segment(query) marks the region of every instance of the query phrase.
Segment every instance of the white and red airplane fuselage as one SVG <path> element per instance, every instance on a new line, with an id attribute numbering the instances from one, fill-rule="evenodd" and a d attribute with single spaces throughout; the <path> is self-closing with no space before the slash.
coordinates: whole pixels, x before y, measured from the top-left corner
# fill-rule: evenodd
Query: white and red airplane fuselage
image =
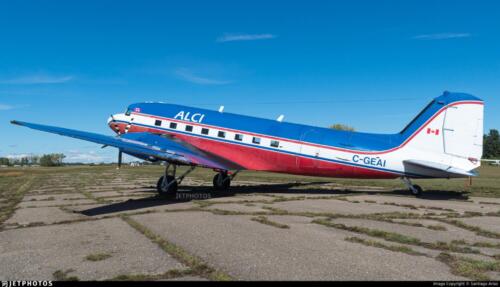
<path id="1" fill-rule="evenodd" d="M 376 134 L 342 131 L 233 114 L 177 105 L 158 103 L 141 103 L 130 105 L 126 113 L 113 115 L 107 123 L 118 134 L 142 132 L 169 135 L 193 146 L 198 149 L 235 163 L 243 169 L 317 176 L 359 178 L 439 178 L 462 177 L 473 175 L 473 170 L 479 167 L 482 150 L 483 126 L 483 101 L 467 94 L 446 93 L 430 103 L 402 132 L 395 134 Z"/>

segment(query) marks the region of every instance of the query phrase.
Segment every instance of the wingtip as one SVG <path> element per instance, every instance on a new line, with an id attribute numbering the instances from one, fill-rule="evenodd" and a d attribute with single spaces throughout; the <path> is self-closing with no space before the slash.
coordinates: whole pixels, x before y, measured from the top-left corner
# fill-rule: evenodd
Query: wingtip
<path id="1" fill-rule="evenodd" d="M 20 122 L 19 122 L 15 120 L 11 120 L 10 123 L 13 124 L 17 125 L 21 125 Z"/>

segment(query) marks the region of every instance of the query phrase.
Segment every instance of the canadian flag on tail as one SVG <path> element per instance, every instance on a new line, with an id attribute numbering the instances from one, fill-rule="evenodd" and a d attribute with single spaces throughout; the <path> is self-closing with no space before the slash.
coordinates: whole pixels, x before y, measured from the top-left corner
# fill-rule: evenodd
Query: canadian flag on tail
<path id="1" fill-rule="evenodd" d="M 440 130 L 438 129 L 427 128 L 427 134 L 433 134 L 437 136 L 438 135 L 439 135 Z"/>

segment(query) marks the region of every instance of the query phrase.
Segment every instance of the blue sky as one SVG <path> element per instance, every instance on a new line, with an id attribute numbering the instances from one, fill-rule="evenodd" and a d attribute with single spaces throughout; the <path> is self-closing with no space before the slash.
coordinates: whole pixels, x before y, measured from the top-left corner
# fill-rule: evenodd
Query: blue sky
<path id="1" fill-rule="evenodd" d="M 110 134 L 105 120 L 112 113 L 122 112 L 128 104 L 141 101 L 161 101 L 217 109 L 219 105 L 225 105 L 225 111 L 272 118 L 284 113 L 287 121 L 323 126 L 335 123 L 346 123 L 361 131 L 396 133 L 434 97 L 446 90 L 471 93 L 486 100 L 485 130 L 500 127 L 500 48 L 500 1 L 191 1 L 88 1 L 0 1 L 0 129 L 3 135 L 0 145 L 0 156 L 33 153 L 65 152 L 69 161 L 109 161 L 115 159 L 116 151 L 110 148 L 101 149 L 98 145 L 9 125 L 11 118 Z"/>

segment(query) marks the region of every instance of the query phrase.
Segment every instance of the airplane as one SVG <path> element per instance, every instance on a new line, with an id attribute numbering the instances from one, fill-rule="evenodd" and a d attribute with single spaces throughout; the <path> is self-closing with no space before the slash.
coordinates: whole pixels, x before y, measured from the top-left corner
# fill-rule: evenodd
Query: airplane
<path id="1" fill-rule="evenodd" d="M 423 189 L 410 180 L 420 178 L 456 178 L 476 176 L 482 154 L 484 101 L 470 94 L 446 92 L 435 98 L 408 124 L 397 134 L 379 134 L 337 130 L 285 122 L 282 115 L 276 120 L 266 119 L 223 112 L 223 106 L 217 111 L 166 103 L 146 102 L 129 105 L 125 113 L 111 114 L 107 123 L 117 136 L 110 136 L 70 129 L 12 120 L 11 123 L 33 129 L 75 138 L 118 148 L 118 165 L 122 164 L 122 153 L 152 162 L 164 160 L 166 167 L 156 186 L 158 193 L 163 196 L 175 196 L 178 188 L 184 178 L 197 167 L 213 169 L 216 173 L 213 179 L 214 191 L 228 191 L 231 181 L 240 171 L 247 170 L 263 171 L 299 175 L 342 178 L 383 179 L 400 178 L 411 193 L 417 197 Z M 176 166 L 189 166 L 184 173 L 176 175 Z"/>
<path id="2" fill-rule="evenodd" d="M 495 166 L 500 166 L 500 159 L 483 159 L 480 161 L 489 162 L 490 165 Z"/>

